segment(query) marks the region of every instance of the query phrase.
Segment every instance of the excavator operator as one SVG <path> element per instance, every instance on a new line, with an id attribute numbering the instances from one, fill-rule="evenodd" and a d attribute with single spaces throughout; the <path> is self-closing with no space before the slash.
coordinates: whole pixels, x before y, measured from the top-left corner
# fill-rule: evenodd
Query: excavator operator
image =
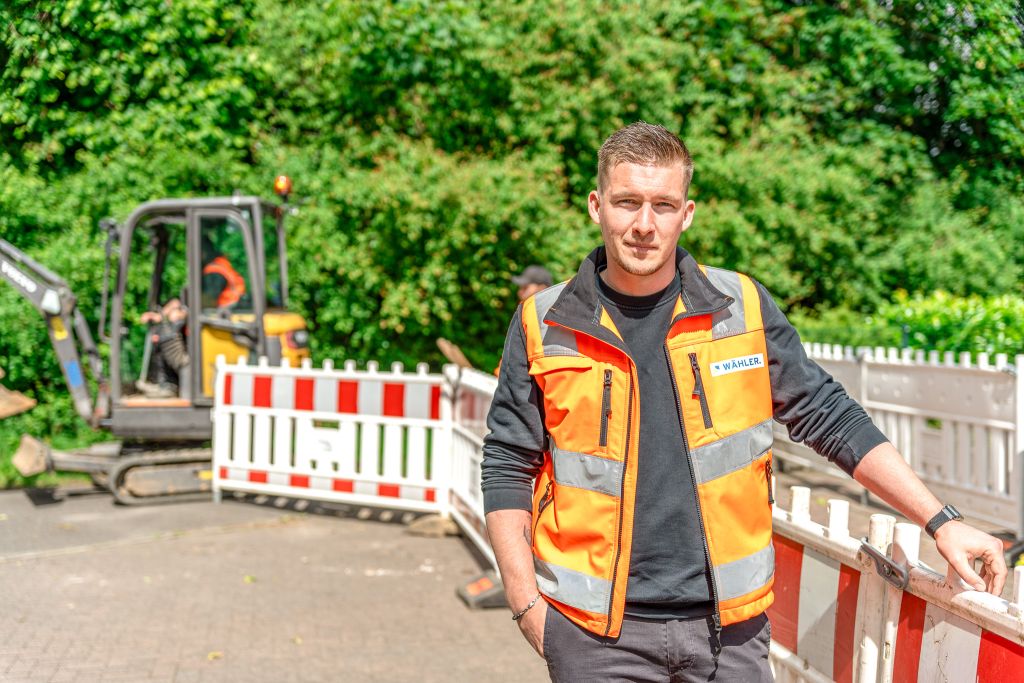
<path id="1" fill-rule="evenodd" d="M 218 251 L 209 237 L 203 234 L 201 241 L 203 269 L 202 274 L 202 304 L 204 309 L 208 308 L 227 309 L 237 304 L 246 292 L 246 285 L 244 277 L 235 270 L 228 258 Z"/>

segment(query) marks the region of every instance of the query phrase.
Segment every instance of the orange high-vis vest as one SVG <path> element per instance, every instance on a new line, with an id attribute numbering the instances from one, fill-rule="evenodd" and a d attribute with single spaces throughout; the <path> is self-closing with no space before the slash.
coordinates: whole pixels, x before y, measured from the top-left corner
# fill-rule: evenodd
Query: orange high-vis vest
<path id="1" fill-rule="evenodd" d="M 203 268 L 203 275 L 214 274 L 221 275 L 226 281 L 225 288 L 218 294 L 217 307 L 226 307 L 237 303 L 245 293 L 246 289 L 245 280 L 232 266 L 224 256 L 217 256 Z"/>
<path id="2" fill-rule="evenodd" d="M 522 314 L 529 371 L 541 391 L 545 426 L 550 438 L 542 469 L 536 480 L 533 502 L 533 550 L 537 585 L 550 602 L 576 624 L 598 635 L 618 637 L 623 617 L 632 541 L 640 421 L 639 384 L 636 370 L 607 311 L 596 302 L 589 317 L 560 310 L 571 297 L 575 280 L 541 291 L 524 302 Z M 717 620 L 724 626 L 761 614 L 773 602 L 774 555 L 771 518 L 772 400 L 759 293 L 751 279 L 738 273 L 701 266 L 690 274 L 714 296 L 688 308 L 686 290 L 677 301 L 664 347 L 676 392 L 676 406 L 694 479 Z"/>

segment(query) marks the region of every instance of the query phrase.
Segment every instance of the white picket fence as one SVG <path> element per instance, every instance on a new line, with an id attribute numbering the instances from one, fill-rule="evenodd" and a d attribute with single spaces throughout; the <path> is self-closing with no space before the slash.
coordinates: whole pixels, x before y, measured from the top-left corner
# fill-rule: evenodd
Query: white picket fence
<path id="1" fill-rule="evenodd" d="M 916 352 L 906 349 L 856 348 L 807 343 L 807 354 L 844 385 L 850 395 L 860 402 L 922 480 L 942 500 L 952 501 L 968 518 L 985 520 L 1024 538 L 1024 380 L 1020 371 L 1024 366 L 1024 355 L 1016 357 L 1014 366 L 1004 353 L 994 357 Z M 803 445 L 789 441 L 785 427 L 775 423 L 775 457 L 845 478 L 845 474 Z"/>
<path id="2" fill-rule="evenodd" d="M 213 488 L 218 499 L 226 489 L 450 515 L 492 565 L 495 559 L 486 539 L 480 483 L 481 452 L 488 408 L 497 384 L 493 376 L 447 366 L 443 374 L 430 374 L 422 364 L 411 374 L 396 364 L 386 373 L 372 363 L 360 371 L 351 363 L 336 371 L 329 362 L 319 369 L 220 364 L 216 386 Z M 874 515 L 868 539 L 875 552 L 848 534 L 848 503 L 830 500 L 827 528 L 810 521 L 808 488 L 793 487 L 793 509 L 773 511 L 776 550 L 775 603 L 768 611 L 772 624 L 771 665 L 781 683 L 830 681 L 1024 681 L 1024 566 L 1014 570 L 1013 601 L 944 584 L 944 575 L 917 564 L 920 529 L 884 515 Z M 907 581 L 887 582 L 882 572 Z"/>

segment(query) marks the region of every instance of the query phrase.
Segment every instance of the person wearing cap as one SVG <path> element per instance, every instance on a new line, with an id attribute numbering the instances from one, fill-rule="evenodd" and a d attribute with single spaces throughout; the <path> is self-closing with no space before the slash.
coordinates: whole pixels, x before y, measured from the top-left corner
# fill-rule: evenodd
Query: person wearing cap
<path id="1" fill-rule="evenodd" d="M 694 163 L 682 140 L 663 127 L 637 122 L 610 135 L 598 153 L 597 188 L 588 195 L 589 217 L 600 226 L 603 244 L 584 258 L 574 278 L 528 297 L 515 311 L 506 339 L 498 385 L 488 414 L 481 475 L 487 530 L 513 616 L 526 640 L 545 659 L 554 681 L 771 681 L 767 609 L 772 604 L 775 561 L 772 537 L 773 420 L 928 532 L 953 570 L 975 589 L 1000 595 L 1007 573 L 1000 540 L 965 524 L 952 505 L 943 506 L 843 387 L 806 356 L 797 333 L 764 287 L 746 274 L 700 265 L 678 242 L 694 219 L 695 203 L 687 197 Z"/>
<path id="2" fill-rule="evenodd" d="M 535 264 L 526 267 L 520 275 L 511 277 L 511 281 L 518 287 L 517 294 L 520 304 L 533 295 L 551 286 L 553 282 L 552 274 L 544 267 Z M 500 376 L 501 361 L 491 373 L 496 377 Z"/>
<path id="3" fill-rule="evenodd" d="M 553 284 L 553 279 L 551 274 L 545 267 L 534 264 L 526 267 L 520 275 L 511 277 L 512 282 L 518 287 L 517 295 L 520 302 L 524 301 L 529 297 L 549 287 Z"/>

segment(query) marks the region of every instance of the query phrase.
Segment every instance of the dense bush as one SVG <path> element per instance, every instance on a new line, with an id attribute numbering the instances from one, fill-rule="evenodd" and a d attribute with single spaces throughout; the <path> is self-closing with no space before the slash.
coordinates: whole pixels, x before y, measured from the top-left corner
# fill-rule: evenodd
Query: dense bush
<path id="1" fill-rule="evenodd" d="M 702 261 L 751 272 L 791 311 L 877 312 L 900 289 L 915 297 L 941 288 L 956 297 L 1020 296 L 1024 258 L 1024 62 L 1019 7 L 1011 0 L 961 6 L 932 0 L 916 3 L 812 3 L 778 0 L 631 3 L 616 1 L 485 3 L 480 0 L 386 1 L 68 0 L 47 11 L 37 2 L 14 0 L 0 12 L 0 235 L 67 277 L 95 323 L 103 251 L 97 221 L 108 214 L 122 218 L 139 202 L 158 197 L 267 192 L 269 180 L 280 171 L 293 175 L 300 207 L 290 237 L 292 306 L 311 322 L 317 357 L 439 362 L 433 337 L 448 335 L 482 366 L 492 368 L 515 300 L 508 277 L 533 261 L 566 278 L 598 235 L 583 211 L 601 140 L 616 128 L 637 119 L 660 122 L 682 133 L 694 153 L 697 220 L 683 241 Z M 43 324 L 9 287 L 0 286 L 0 360 L 11 386 L 50 404 L 64 396 Z M 15 429 L 77 437 L 67 404 L 0 425 L 0 451 L 8 451 Z"/>
<path id="2" fill-rule="evenodd" d="M 1005 353 L 1012 357 L 1024 353 L 1024 298 L 1008 295 L 987 298 L 977 297 L 954 297 L 940 290 L 928 296 L 919 295 L 912 297 L 900 291 L 894 301 L 883 305 L 874 313 L 867 315 L 846 309 L 834 309 L 814 318 L 799 312 L 791 318 L 805 340 L 857 346 L 905 347 L 927 350 L 980 353 Z"/>

